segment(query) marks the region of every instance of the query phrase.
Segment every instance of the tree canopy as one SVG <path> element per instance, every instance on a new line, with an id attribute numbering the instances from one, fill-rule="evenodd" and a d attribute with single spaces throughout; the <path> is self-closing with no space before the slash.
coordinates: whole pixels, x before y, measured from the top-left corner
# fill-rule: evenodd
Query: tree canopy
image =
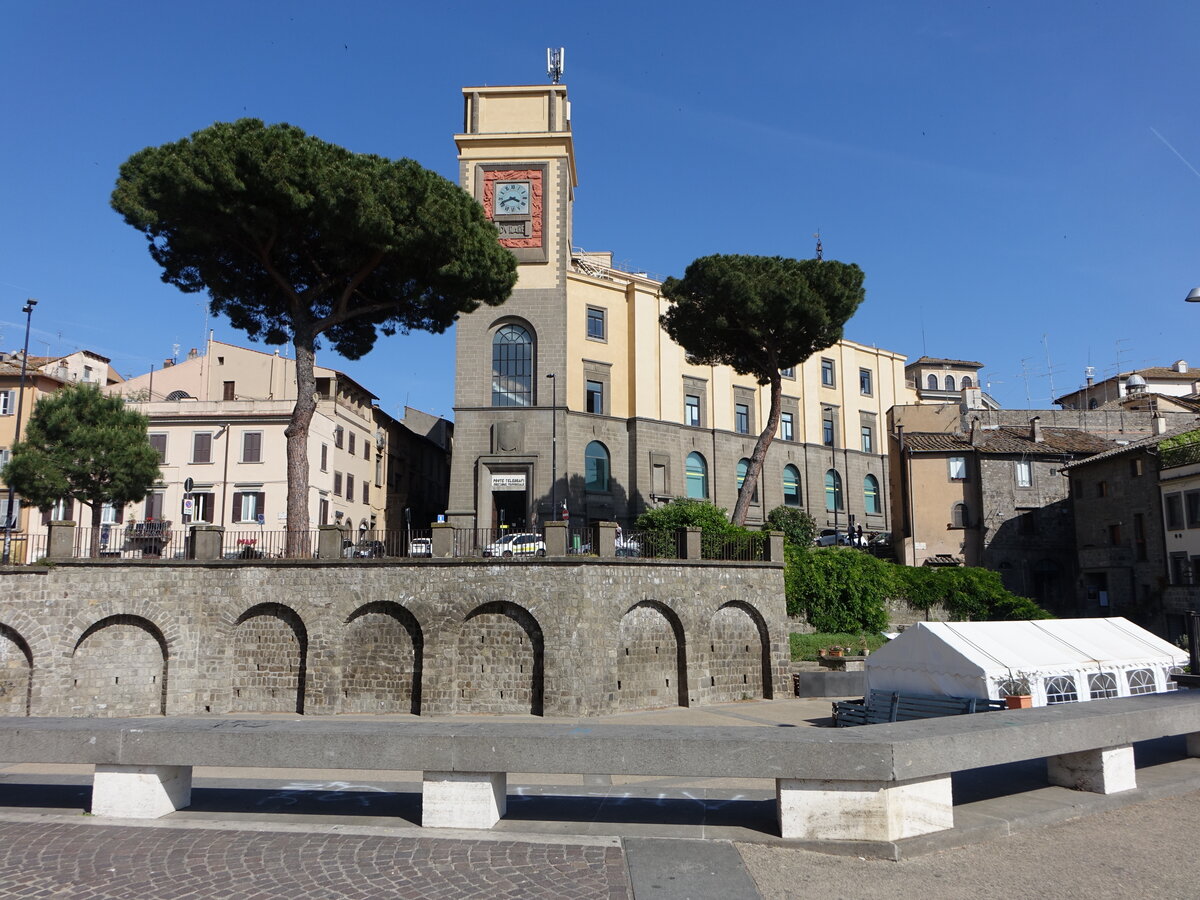
<path id="1" fill-rule="evenodd" d="M 113 208 L 146 237 L 152 257 L 163 269 L 162 279 L 186 292 L 208 292 L 212 313 L 226 315 L 233 326 L 269 344 L 294 343 L 297 367 L 298 398 L 288 430 L 288 531 L 294 535 L 308 529 L 308 468 L 306 438 L 315 407 L 313 365 L 320 336 L 339 354 L 355 360 L 371 350 L 379 333 L 442 332 L 462 313 L 507 300 L 516 279 L 516 259 L 502 247 L 480 204 L 455 185 L 414 162 L 355 153 L 305 134 L 295 126 L 246 119 L 213 125 L 182 140 L 137 152 L 122 165 L 112 199 Z"/>
<path id="2" fill-rule="evenodd" d="M 685 350 L 689 364 L 728 365 L 739 374 L 753 376 L 759 385 L 770 385 L 770 414 L 760 434 L 731 519 L 743 524 L 769 446 L 779 424 L 782 391 L 780 370 L 798 366 L 814 353 L 841 339 L 844 325 L 864 299 L 863 272 L 857 265 L 828 260 L 736 255 L 710 255 L 691 262 L 682 279 L 668 278 L 661 289 L 671 305 L 659 321 L 669 336 Z"/>
<path id="3" fill-rule="evenodd" d="M 92 527 L 100 527 L 103 504 L 121 505 L 143 499 L 160 475 L 158 452 L 148 442 L 146 417 L 126 407 L 121 397 L 104 395 L 93 385 L 73 384 L 41 399 L 31 413 L 24 439 L 13 447 L 11 459 L 0 475 L 24 500 L 45 511 L 51 509 L 57 502 L 69 498 L 91 506 Z"/>

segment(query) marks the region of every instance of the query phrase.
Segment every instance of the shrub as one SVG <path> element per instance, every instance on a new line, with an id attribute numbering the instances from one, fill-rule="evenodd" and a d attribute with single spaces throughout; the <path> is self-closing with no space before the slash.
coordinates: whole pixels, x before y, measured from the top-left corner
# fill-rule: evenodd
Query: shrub
<path id="1" fill-rule="evenodd" d="M 643 546 L 647 555 L 670 557 L 677 554 L 676 535 L 680 527 L 699 527 L 702 531 L 702 551 L 705 558 L 720 557 L 727 545 L 747 543 L 753 540 L 750 530 L 730 524 L 727 511 L 707 501 L 679 498 L 665 505 L 644 511 L 635 521 L 635 530 L 642 535 Z"/>
<path id="2" fill-rule="evenodd" d="M 769 512 L 766 521 L 767 527 L 784 533 L 785 541 L 795 546 L 807 549 L 812 545 L 817 531 L 815 521 L 807 511 L 793 507 L 779 506 Z"/>
<path id="3" fill-rule="evenodd" d="M 998 573 L 977 567 L 930 568 L 926 567 L 897 567 L 895 583 L 898 595 L 912 608 L 926 611 L 936 606 L 944 607 L 953 617 L 970 620 L 1017 620 L 1053 618 L 1050 614 L 1030 599 L 1013 594 L 1004 587 Z"/>
<path id="4" fill-rule="evenodd" d="M 800 549 L 788 546 L 785 579 L 788 612 L 792 615 L 804 614 L 812 626 L 822 632 L 879 632 L 887 625 L 886 601 L 893 593 L 893 565 L 856 550 L 845 548 Z"/>

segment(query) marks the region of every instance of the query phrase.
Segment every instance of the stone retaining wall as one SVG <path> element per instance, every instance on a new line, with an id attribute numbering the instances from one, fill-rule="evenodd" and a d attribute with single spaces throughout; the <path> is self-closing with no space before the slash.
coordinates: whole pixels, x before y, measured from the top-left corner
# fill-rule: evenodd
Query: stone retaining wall
<path id="1" fill-rule="evenodd" d="M 507 713 L 579 715 L 790 694 L 782 567 L 776 564 L 547 559 L 506 561 L 427 560 L 402 562 L 64 563 L 46 570 L 22 569 L 0 574 L 0 715 L 129 716 L 277 712 L 325 715 L 343 713 Z"/>

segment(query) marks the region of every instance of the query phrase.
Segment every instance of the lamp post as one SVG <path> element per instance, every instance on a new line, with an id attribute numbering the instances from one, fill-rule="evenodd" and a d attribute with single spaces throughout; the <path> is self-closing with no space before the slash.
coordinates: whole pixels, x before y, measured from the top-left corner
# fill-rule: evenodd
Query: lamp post
<path id="1" fill-rule="evenodd" d="M 836 429 L 834 417 L 834 408 L 825 406 L 824 412 L 828 414 L 830 426 L 829 441 L 831 453 L 832 496 L 831 503 L 834 515 L 834 547 L 839 546 L 840 542 L 839 537 L 838 494 L 838 474 L 836 466 Z"/>
<path id="2" fill-rule="evenodd" d="M 556 459 L 557 443 L 557 418 L 556 414 L 557 400 L 557 382 L 555 373 L 549 373 L 545 376 L 552 382 L 552 404 L 551 408 L 552 424 L 552 479 L 550 489 L 550 501 L 551 519 L 556 519 L 558 514 L 556 501 L 557 463 Z"/>
<path id="3" fill-rule="evenodd" d="M 1191 688 L 1200 687 L 1200 610 L 1194 609 L 1187 614 L 1187 630 L 1189 641 L 1189 650 L 1190 674 L 1185 676 L 1176 676 L 1176 681 Z M 1200 302 L 1200 286 L 1192 288 L 1185 298 L 1185 302 Z M 1186 571 L 1191 574 L 1190 568 Z"/>
<path id="4" fill-rule="evenodd" d="M 30 298 L 22 309 L 27 317 L 24 345 L 19 383 L 14 436 L 14 444 L 20 440 L 20 432 L 22 420 L 24 390 L 27 370 L 27 362 L 31 325 L 31 318 L 32 312 L 38 301 Z M 15 492 L 13 486 L 9 484 L 7 490 L 7 501 L 2 563 L 7 566 L 10 562 L 11 546 L 11 534 L 16 518 L 13 511 Z"/>

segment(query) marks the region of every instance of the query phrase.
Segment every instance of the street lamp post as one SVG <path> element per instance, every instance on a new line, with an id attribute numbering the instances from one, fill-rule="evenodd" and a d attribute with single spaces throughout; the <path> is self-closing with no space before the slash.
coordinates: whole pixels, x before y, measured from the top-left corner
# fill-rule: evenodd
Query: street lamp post
<path id="1" fill-rule="evenodd" d="M 557 381 L 555 373 L 549 373 L 545 376 L 552 382 L 552 404 L 551 408 L 552 424 L 552 478 L 550 490 L 550 519 L 558 519 L 558 512 L 556 502 L 557 462 L 556 458 L 557 444 L 557 417 L 556 413 L 557 403 Z"/>
<path id="2" fill-rule="evenodd" d="M 27 370 L 27 362 L 31 325 L 31 318 L 32 312 L 38 301 L 30 298 L 22 309 L 27 317 L 23 354 L 19 384 L 14 436 L 14 444 L 19 441 L 22 419 L 24 390 Z M 7 566 L 10 562 L 11 546 L 11 534 L 16 518 L 13 512 L 15 493 L 13 486 L 9 484 L 7 490 L 7 501 L 2 563 Z"/>
<path id="3" fill-rule="evenodd" d="M 1175 677 L 1179 684 L 1186 684 L 1182 679 L 1190 679 L 1186 686 L 1193 687 L 1200 687 L 1200 610 L 1192 609 L 1187 617 L 1189 652 L 1189 675 Z M 1185 302 L 1200 302 L 1200 286 L 1192 288 L 1185 298 Z"/>

